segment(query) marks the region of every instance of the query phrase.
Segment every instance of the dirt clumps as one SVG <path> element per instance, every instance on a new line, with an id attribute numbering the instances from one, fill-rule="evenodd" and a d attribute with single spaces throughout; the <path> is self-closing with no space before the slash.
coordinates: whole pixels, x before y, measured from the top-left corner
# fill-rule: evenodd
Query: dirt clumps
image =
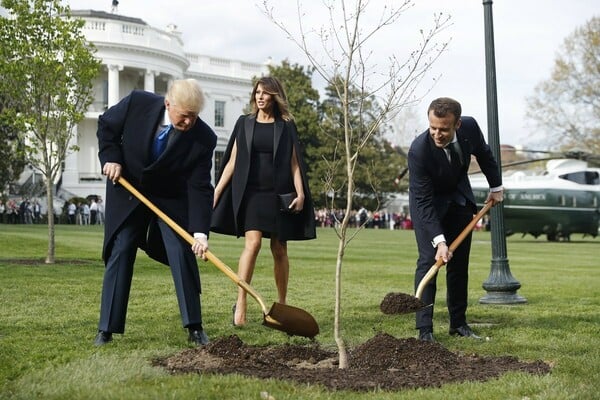
<path id="1" fill-rule="evenodd" d="M 421 341 L 413 338 L 399 339 L 385 333 L 380 333 L 363 344 L 349 351 L 349 368 L 340 370 L 337 363 L 337 352 L 324 349 L 316 342 L 305 345 L 288 344 L 262 347 L 245 345 L 236 335 L 217 339 L 206 346 L 182 351 L 169 357 L 155 360 L 154 365 L 163 367 L 172 373 L 239 374 L 257 378 L 287 380 L 303 384 L 320 385 L 332 390 L 371 391 L 376 389 L 392 391 L 408 388 L 437 387 L 449 382 L 483 381 L 495 378 L 508 371 L 520 371 L 533 374 L 548 374 L 551 367 L 542 361 L 523 362 L 513 357 L 482 357 L 475 355 L 464 355 L 452 353 L 440 344 Z"/>
<path id="2" fill-rule="evenodd" d="M 426 304 L 416 297 L 408 294 L 397 292 L 387 293 L 380 305 L 380 310 L 385 314 L 391 315 L 396 314 L 403 314 L 415 312 L 427 306 Z"/>

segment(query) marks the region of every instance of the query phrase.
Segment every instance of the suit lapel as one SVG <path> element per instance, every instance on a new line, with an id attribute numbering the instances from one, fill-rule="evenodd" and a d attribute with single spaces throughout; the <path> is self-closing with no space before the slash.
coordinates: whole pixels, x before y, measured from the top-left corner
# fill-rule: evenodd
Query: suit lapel
<path id="1" fill-rule="evenodd" d="M 429 145 L 429 147 L 430 151 L 433 156 L 433 157 L 437 163 L 441 166 L 445 167 L 450 166 L 450 162 L 448 160 L 445 150 L 442 148 L 438 148 L 434 143 L 433 139 L 432 139 L 429 135 L 427 140 Z"/>
<path id="2" fill-rule="evenodd" d="M 247 154 L 251 154 L 251 151 L 254 131 L 255 121 L 255 117 L 253 116 L 249 116 L 251 117 L 246 118 L 244 122 L 244 127 L 246 144 L 247 148 Z"/>
<path id="3" fill-rule="evenodd" d="M 276 156 L 278 146 L 280 141 L 284 126 L 284 121 L 282 120 L 276 119 L 275 123 L 274 124 L 274 137 L 273 158 L 273 162 L 275 159 L 275 154 Z"/>
<path id="4" fill-rule="evenodd" d="M 145 140 L 145 157 L 147 162 L 151 160 L 152 154 L 152 149 L 156 132 L 158 126 L 162 120 L 165 112 L 164 100 L 159 100 L 153 108 L 153 109 L 148 112 L 148 115 L 156 115 L 156 118 L 154 120 L 148 119 L 150 118 L 145 119 L 145 124 L 139 127 L 140 131 L 146 135 Z"/>

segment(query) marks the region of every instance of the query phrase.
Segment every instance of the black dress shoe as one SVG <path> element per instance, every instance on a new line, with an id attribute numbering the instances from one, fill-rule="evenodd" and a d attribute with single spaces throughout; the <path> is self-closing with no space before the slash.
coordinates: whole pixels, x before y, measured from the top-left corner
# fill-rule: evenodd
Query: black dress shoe
<path id="1" fill-rule="evenodd" d="M 419 340 L 425 341 L 428 342 L 435 342 L 435 340 L 433 334 L 433 328 L 431 327 L 426 327 L 428 326 L 419 328 Z"/>
<path id="2" fill-rule="evenodd" d="M 421 332 L 419 335 L 419 340 L 429 342 L 435 342 L 435 340 L 432 332 L 431 331 L 427 331 L 425 332 Z"/>
<path id="3" fill-rule="evenodd" d="M 95 346 L 101 346 L 106 344 L 112 341 L 112 333 L 103 331 L 98 331 L 98 333 L 95 338 L 94 342 Z"/>
<path id="4" fill-rule="evenodd" d="M 466 337 L 476 339 L 482 339 L 482 338 L 474 333 L 470 327 L 466 324 L 456 328 L 450 328 L 449 330 L 449 334 L 454 336 L 457 335 L 462 337 Z"/>
<path id="5" fill-rule="evenodd" d="M 196 345 L 201 346 L 208 344 L 210 341 L 204 330 L 200 329 L 201 330 L 196 330 L 190 329 L 188 338 L 189 342 L 195 343 Z"/>

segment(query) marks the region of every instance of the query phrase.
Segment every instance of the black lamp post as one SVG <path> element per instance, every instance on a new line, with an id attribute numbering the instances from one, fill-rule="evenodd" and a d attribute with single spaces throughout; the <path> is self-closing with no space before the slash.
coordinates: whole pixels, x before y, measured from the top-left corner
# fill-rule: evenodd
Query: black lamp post
<path id="1" fill-rule="evenodd" d="M 511 274 L 507 256 L 502 202 L 491 209 L 491 230 L 492 252 L 491 268 L 489 278 L 481 285 L 488 293 L 478 301 L 481 303 L 488 304 L 507 304 L 524 303 L 528 301 L 515 292 L 522 286 Z M 501 164 L 499 137 L 495 58 L 492 7 L 492 0 L 483 0 L 484 12 L 485 47 L 488 131 L 488 141 L 493 154 L 498 161 L 501 174 Z"/>

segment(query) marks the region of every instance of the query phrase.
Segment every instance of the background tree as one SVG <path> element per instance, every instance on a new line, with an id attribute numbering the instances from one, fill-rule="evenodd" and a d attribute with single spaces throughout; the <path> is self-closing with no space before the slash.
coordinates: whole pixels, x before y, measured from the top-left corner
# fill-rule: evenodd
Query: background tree
<path id="1" fill-rule="evenodd" d="M 313 69 L 296 64 L 291 64 L 285 59 L 280 66 L 269 66 L 269 74 L 280 80 L 285 88 L 289 105 L 298 129 L 298 133 L 301 144 L 304 149 L 304 158 L 307 165 L 310 186 L 311 190 L 317 189 L 316 181 L 312 181 L 319 175 L 313 170 L 319 157 L 319 147 L 321 146 L 320 133 L 319 92 L 312 86 L 312 79 Z M 312 193 L 316 200 L 318 200 L 318 193 Z"/>
<path id="2" fill-rule="evenodd" d="M 53 197 L 54 183 L 62 171 L 62 165 L 68 153 L 77 149 L 70 145 L 77 123 L 82 120 L 85 111 L 93 99 L 92 82 L 99 70 L 100 62 L 94 56 L 94 51 L 86 41 L 81 31 L 84 21 L 71 19 L 69 7 L 63 7 L 59 0 L 2 0 L 2 5 L 10 14 L 11 18 L 0 18 L 0 52 L 3 57 L 0 66 L 0 94 L 7 100 L 1 113 L 11 116 L 6 121 L 26 135 L 25 150 L 28 163 L 40 172 L 45 178 L 48 216 L 48 250 L 45 263 L 55 263 Z"/>
<path id="3" fill-rule="evenodd" d="M 6 191 L 8 192 L 9 184 L 17 180 L 27 164 L 25 156 L 24 143 L 20 137 L 12 124 L 2 122 L 2 113 L 0 110 L 0 196 Z"/>
<path id="4" fill-rule="evenodd" d="M 365 94 L 351 86 L 350 91 L 349 117 L 352 126 L 361 131 L 359 135 L 365 138 L 364 143 L 356 141 L 351 143 L 351 154 L 356 154 L 356 163 L 353 175 L 352 203 L 357 205 L 353 208 L 365 207 L 370 210 L 377 210 L 385 202 L 387 193 L 398 191 L 398 187 L 394 185 L 394 180 L 400 170 L 406 167 L 406 159 L 400 148 L 395 148 L 384 136 L 392 127 L 388 124 L 376 120 L 383 113 L 375 97 L 360 99 Z M 320 158 L 316 160 L 317 167 L 327 179 L 321 180 L 322 191 L 329 199 L 329 206 L 334 209 L 347 205 L 347 173 L 344 167 L 347 163 L 345 151 L 340 151 L 345 142 L 343 129 L 344 113 L 342 104 L 339 100 L 334 86 L 330 85 L 326 89 L 326 98 L 322 104 L 323 120 L 322 144 L 320 148 Z M 365 131 L 376 124 L 377 128 L 367 137 Z"/>
<path id="5" fill-rule="evenodd" d="M 339 356 L 339 368 L 347 368 L 348 363 L 346 347 L 340 333 L 341 276 L 345 249 L 356 233 L 349 235 L 347 230 L 351 213 L 355 188 L 355 173 L 361 161 L 360 155 L 385 122 L 389 113 L 393 114 L 406 103 L 414 100 L 415 89 L 432 64 L 445 48 L 446 44 L 438 46 L 431 41 L 445 26 L 449 19 L 434 15 L 434 26 L 428 31 L 421 30 L 421 41 L 405 61 L 400 61 L 391 48 L 388 60 L 387 74 L 373 73 L 382 70 L 382 66 L 373 63 L 368 47 L 371 38 L 385 28 L 395 24 L 406 9 L 413 5 L 410 0 L 391 2 L 383 7 L 379 2 L 372 4 L 368 1 L 325 0 L 321 2 L 322 10 L 311 1 L 311 17 L 306 19 L 299 0 L 297 2 L 298 17 L 297 22 L 298 32 L 292 32 L 292 23 L 276 18 L 267 0 L 263 0 L 264 14 L 293 41 L 307 58 L 314 69 L 325 81 L 340 107 L 341 113 L 337 118 L 333 113 L 329 121 L 330 137 L 334 138 L 336 158 L 330 161 L 329 176 L 335 177 L 337 169 L 341 167 L 345 175 L 344 194 L 346 198 L 344 217 L 338 230 L 339 244 L 337 253 L 334 322 L 334 334 Z M 327 16 L 328 23 L 314 29 L 305 25 L 310 21 L 315 21 L 314 16 Z M 377 113 L 367 117 L 365 111 L 375 98 L 378 104 Z M 366 18 L 368 5 L 377 10 L 375 18 Z M 332 185 L 331 189 L 333 203 L 336 188 Z"/>
<path id="6" fill-rule="evenodd" d="M 527 116 L 534 121 L 539 129 L 543 133 L 545 142 L 551 141 L 565 149 L 572 148 L 583 149 L 600 155 L 600 17 L 593 17 L 583 26 L 577 29 L 569 36 L 565 40 L 558 54 L 550 77 L 536 86 L 534 94 L 527 99 Z"/>

